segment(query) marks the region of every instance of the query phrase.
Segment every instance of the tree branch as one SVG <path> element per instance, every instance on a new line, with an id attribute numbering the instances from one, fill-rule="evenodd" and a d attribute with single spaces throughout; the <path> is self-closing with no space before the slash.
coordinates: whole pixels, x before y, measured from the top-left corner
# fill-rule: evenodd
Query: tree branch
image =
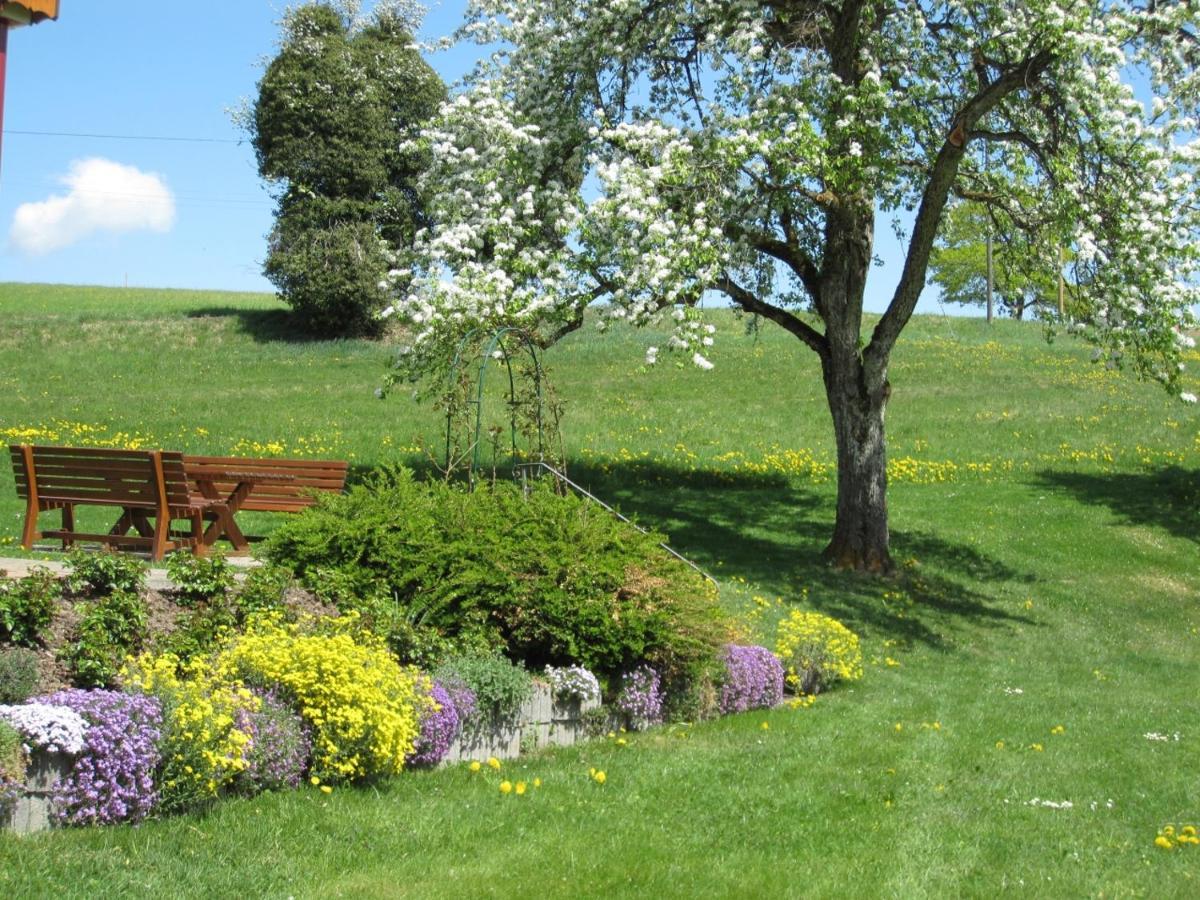
<path id="1" fill-rule="evenodd" d="M 828 342 L 825 336 L 810 326 L 797 316 L 790 312 L 759 299 L 755 294 L 737 284 L 726 272 L 711 287 L 726 294 L 745 311 L 755 314 L 774 322 L 798 338 L 818 354 L 824 361 L 829 352 Z"/>
<path id="2" fill-rule="evenodd" d="M 798 277 L 810 295 L 815 297 L 819 286 L 819 271 L 815 263 L 806 253 L 791 243 L 779 240 L 772 235 L 751 230 L 736 223 L 727 223 L 723 230 L 729 239 L 745 241 L 754 249 L 782 262 Z"/>
<path id="3" fill-rule="evenodd" d="M 864 353 L 864 359 L 877 373 L 882 371 L 892 348 L 911 316 L 925 282 L 930 252 L 937 234 L 939 222 L 965 152 L 967 134 L 974 125 L 1004 98 L 1035 80 L 1049 65 L 1054 57 L 1049 50 L 1042 50 L 1028 57 L 1018 65 L 1009 69 L 972 97 L 959 111 L 933 165 L 914 224 L 908 251 L 900 279 L 889 306 L 880 320 Z"/>

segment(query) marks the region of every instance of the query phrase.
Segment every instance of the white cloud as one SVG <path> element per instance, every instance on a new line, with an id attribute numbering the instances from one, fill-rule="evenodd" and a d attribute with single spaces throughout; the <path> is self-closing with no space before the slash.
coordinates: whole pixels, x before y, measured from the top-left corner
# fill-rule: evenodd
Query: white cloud
<path id="1" fill-rule="evenodd" d="M 9 237 L 15 247 L 30 255 L 43 254 L 66 247 L 96 232 L 123 232 L 141 230 L 166 232 L 172 227 L 175 215 L 174 198 L 161 176 L 101 158 L 72 161 L 69 171 L 60 181 L 69 189 L 65 195 L 55 194 L 42 201 L 22 204 L 16 209 Z"/>

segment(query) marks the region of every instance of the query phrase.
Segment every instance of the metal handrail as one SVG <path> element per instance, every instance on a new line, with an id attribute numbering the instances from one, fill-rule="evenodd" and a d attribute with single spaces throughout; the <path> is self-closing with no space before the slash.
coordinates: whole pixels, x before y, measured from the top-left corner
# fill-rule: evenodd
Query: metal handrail
<path id="1" fill-rule="evenodd" d="M 564 484 L 591 501 L 596 503 L 621 521 L 627 523 L 643 534 L 649 534 L 647 529 L 641 527 L 608 504 L 577 483 L 573 481 L 565 474 L 543 461 L 519 463 L 514 466 L 514 472 L 531 469 L 543 469 Z M 664 542 L 659 542 L 659 546 L 668 553 L 691 568 L 715 586 L 719 586 L 717 581 L 695 563 L 685 557 Z"/>

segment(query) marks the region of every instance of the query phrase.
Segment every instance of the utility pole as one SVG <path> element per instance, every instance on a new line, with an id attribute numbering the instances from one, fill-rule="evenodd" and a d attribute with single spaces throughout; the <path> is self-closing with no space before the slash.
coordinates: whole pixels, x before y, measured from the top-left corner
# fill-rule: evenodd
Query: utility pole
<path id="1" fill-rule="evenodd" d="M 46 19 L 58 19 L 59 0 L 0 0 L 0 151 L 2 151 L 3 122 L 8 33 L 10 26 L 15 26 L 35 24 Z"/>
<path id="2" fill-rule="evenodd" d="M 987 272 L 986 305 L 986 320 L 989 325 L 992 323 L 994 310 L 994 300 L 993 291 L 994 285 L 993 274 L 993 249 L 990 216 L 986 238 L 986 268 Z"/>
<path id="3" fill-rule="evenodd" d="M 1061 320 L 1065 315 L 1065 281 L 1063 273 L 1063 269 L 1065 262 L 1065 254 L 1061 243 L 1058 248 L 1058 313 Z"/>

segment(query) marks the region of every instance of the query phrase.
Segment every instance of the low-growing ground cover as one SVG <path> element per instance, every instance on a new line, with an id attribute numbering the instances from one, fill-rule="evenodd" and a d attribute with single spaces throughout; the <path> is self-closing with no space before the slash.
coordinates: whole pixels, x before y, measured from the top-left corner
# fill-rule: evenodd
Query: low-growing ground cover
<path id="1" fill-rule="evenodd" d="M 1088 363 L 1085 350 L 1063 340 L 1047 347 L 1036 327 L 925 318 L 901 344 L 893 371 L 891 511 L 902 577 L 890 582 L 846 578 L 815 563 L 832 521 L 828 431 L 815 374 L 783 338 L 727 336 L 716 370 L 639 371 L 645 335 L 575 336 L 546 356 L 568 406 L 566 436 L 573 475 L 671 535 L 674 544 L 720 577 L 725 604 L 759 622 L 764 634 L 793 606 L 826 612 L 863 635 L 865 678 L 822 695 L 814 705 L 611 739 L 506 765 L 501 771 L 412 773 L 372 789 L 305 790 L 225 803 L 205 815 L 23 839 L 0 837 L 0 886 L 18 895 L 291 894 L 295 896 L 497 894 L 789 894 L 990 895 L 1009 888 L 1041 895 L 1195 893 L 1200 848 L 1155 846 L 1164 825 L 1200 824 L 1193 776 L 1200 721 L 1190 682 L 1199 650 L 1200 429 L 1195 410 Z M 436 443 L 437 416 L 397 398 L 381 405 L 370 396 L 384 351 L 365 344 L 287 344 L 263 299 L 96 294 L 87 315 L 72 312 L 72 288 L 54 300 L 0 287 L 5 340 L 25 349 L 1 375 L 0 430 L 49 428 L 57 418 L 89 427 L 62 435 L 181 435 L 183 449 L 227 452 L 243 439 L 304 449 L 292 436 L 320 436 L 329 454 L 375 464 L 423 430 Z M 140 354 L 105 349 L 115 331 L 131 327 L 164 335 L 169 372 Z M 171 373 L 189 363 L 231 373 L 212 404 Z M 20 512 L 7 471 L 0 476 L 0 511 L 17 535 Z M 158 398 L 133 396 L 122 380 L 138 372 L 164 387 Z"/>

